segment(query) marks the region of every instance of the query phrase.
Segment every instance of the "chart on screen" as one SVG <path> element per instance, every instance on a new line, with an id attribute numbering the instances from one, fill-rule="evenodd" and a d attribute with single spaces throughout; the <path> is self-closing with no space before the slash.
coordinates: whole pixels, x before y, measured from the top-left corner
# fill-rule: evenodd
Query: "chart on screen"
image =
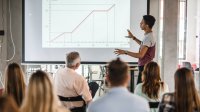
<path id="1" fill-rule="evenodd" d="M 127 33 L 126 29 L 130 29 L 130 0 L 43 0 L 42 5 L 42 47 L 45 48 L 118 48 L 116 47 L 125 48 L 130 48 L 130 39 L 124 37 Z"/>

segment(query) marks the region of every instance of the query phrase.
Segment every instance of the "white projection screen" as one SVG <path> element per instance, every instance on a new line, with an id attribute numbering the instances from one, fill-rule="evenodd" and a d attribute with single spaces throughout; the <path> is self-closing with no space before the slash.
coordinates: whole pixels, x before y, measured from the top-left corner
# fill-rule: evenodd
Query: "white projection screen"
<path id="1" fill-rule="evenodd" d="M 142 39 L 144 34 L 140 27 L 140 22 L 143 15 L 147 14 L 147 0 L 23 0 L 23 63 L 50 63 L 55 64 L 64 63 L 66 54 L 72 51 L 76 51 L 80 53 L 82 64 L 87 63 L 102 64 L 107 62 L 117 57 L 117 55 L 113 53 L 115 48 L 125 49 L 131 51 L 138 52 L 140 46 L 135 42 L 125 37 L 127 34 L 127 29 L 130 29 L 137 38 Z M 138 59 L 128 56 L 124 55 L 118 56 L 123 59 L 125 61 L 131 63 L 136 63 Z"/>

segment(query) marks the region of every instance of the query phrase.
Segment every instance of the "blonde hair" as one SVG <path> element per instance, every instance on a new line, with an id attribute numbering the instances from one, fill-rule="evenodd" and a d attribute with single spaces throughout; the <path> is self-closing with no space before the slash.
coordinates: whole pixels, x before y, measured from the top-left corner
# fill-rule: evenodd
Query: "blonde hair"
<path id="1" fill-rule="evenodd" d="M 49 78 L 45 72 L 41 71 L 35 71 L 37 72 L 33 73 L 30 79 L 30 81 L 27 93 L 23 103 L 21 109 L 22 112 L 58 112 L 59 110 L 58 100 L 56 98 L 55 94 L 53 90 L 53 87 Z"/>
<path id="2" fill-rule="evenodd" d="M 20 66 L 16 63 L 13 63 L 9 64 L 6 70 L 5 79 L 5 87 L 4 94 L 7 95 L 11 95 L 14 99 L 19 107 L 20 105 L 21 107 L 21 104 L 25 95 L 25 90 L 26 86 L 24 80 L 24 74 Z"/>

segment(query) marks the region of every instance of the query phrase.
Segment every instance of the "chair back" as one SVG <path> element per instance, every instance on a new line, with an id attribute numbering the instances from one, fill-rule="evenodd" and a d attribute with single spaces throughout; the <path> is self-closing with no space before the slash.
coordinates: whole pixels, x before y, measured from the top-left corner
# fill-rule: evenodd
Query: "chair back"
<path id="1" fill-rule="evenodd" d="M 84 102 L 82 103 L 84 103 L 82 107 L 76 107 L 69 110 L 72 112 L 86 112 L 86 104 L 83 98 L 81 97 L 83 96 L 69 97 L 58 96 L 60 100 L 60 101 L 69 102 L 82 101 Z"/>
<path id="2" fill-rule="evenodd" d="M 149 102 L 149 106 L 151 109 L 154 108 L 158 108 L 159 104 L 159 102 Z"/>

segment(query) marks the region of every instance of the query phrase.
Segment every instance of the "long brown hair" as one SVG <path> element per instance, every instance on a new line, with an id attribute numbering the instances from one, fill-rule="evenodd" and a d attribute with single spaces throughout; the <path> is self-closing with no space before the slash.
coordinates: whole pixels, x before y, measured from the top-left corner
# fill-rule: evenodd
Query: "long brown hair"
<path id="1" fill-rule="evenodd" d="M 45 72 L 39 70 L 32 74 L 32 76 L 31 76 L 28 88 L 27 93 L 25 97 L 24 101 L 21 107 L 21 111 L 24 112 L 57 112 L 59 108 L 58 107 L 58 100 L 56 100 L 56 96 L 54 92 L 53 87 L 49 78 Z M 65 112 L 64 110 L 63 112 Z"/>
<path id="2" fill-rule="evenodd" d="M 160 87 L 161 85 L 160 70 L 159 65 L 155 62 L 152 61 L 145 65 L 144 69 L 142 73 L 143 75 L 143 79 L 142 92 L 146 94 L 146 96 L 147 94 L 149 98 L 153 98 L 157 99 L 159 97 L 158 93 L 159 94 Z"/>
<path id="3" fill-rule="evenodd" d="M 14 101 L 13 97 L 9 96 L 4 96 L 0 97 L 0 112 L 19 112 L 19 110 L 17 106 L 15 101 Z"/>
<path id="4" fill-rule="evenodd" d="M 200 111 L 200 101 L 198 93 L 196 89 L 195 88 L 194 80 L 193 76 L 192 71 L 186 68 L 181 68 L 176 71 L 174 76 L 175 78 L 175 100 L 176 108 L 176 112 L 191 112 L 195 109 L 198 109 L 196 110 Z"/>
<path id="5" fill-rule="evenodd" d="M 9 64 L 6 70 L 5 79 L 5 87 L 4 94 L 9 95 L 11 95 L 14 99 L 16 102 L 18 106 L 20 106 L 24 97 L 25 93 L 25 86 L 26 88 L 24 80 L 24 74 L 20 66 L 16 63 L 12 63 L 10 64 Z"/>

